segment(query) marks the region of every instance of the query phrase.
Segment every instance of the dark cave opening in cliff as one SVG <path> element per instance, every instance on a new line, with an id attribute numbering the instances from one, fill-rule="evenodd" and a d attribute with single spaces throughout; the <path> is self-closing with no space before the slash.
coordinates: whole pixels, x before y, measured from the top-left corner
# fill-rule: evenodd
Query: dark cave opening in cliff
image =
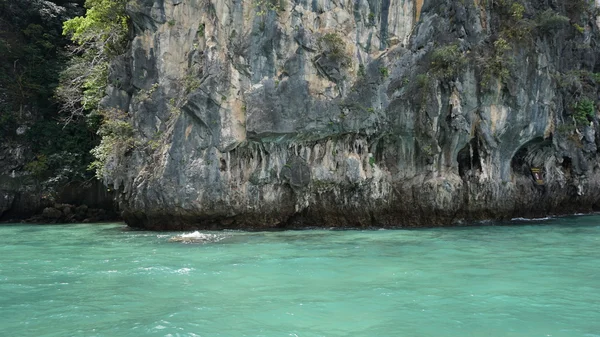
<path id="1" fill-rule="evenodd" d="M 551 139 L 545 139 L 541 137 L 537 137 L 524 144 L 516 151 L 511 160 L 511 167 L 514 174 L 530 176 L 532 173 L 532 169 L 539 168 L 544 166 L 544 162 L 547 157 L 547 150 L 551 143 Z"/>
<path id="2" fill-rule="evenodd" d="M 459 175 L 463 178 L 471 176 L 476 172 L 481 172 L 482 169 L 481 164 L 481 160 L 479 146 L 479 137 L 474 137 L 463 149 L 458 152 L 457 158 L 459 169 Z"/>
<path id="3" fill-rule="evenodd" d="M 570 157 L 564 156 L 562 161 L 561 166 L 565 175 L 570 176 L 572 171 L 572 167 L 573 165 L 572 160 Z"/>
<path id="4" fill-rule="evenodd" d="M 522 147 L 516 152 L 511 161 L 511 166 L 513 173 L 515 173 L 523 175 L 527 174 L 527 167 L 525 158 L 526 158 L 528 152 L 528 148 L 526 147 Z"/>

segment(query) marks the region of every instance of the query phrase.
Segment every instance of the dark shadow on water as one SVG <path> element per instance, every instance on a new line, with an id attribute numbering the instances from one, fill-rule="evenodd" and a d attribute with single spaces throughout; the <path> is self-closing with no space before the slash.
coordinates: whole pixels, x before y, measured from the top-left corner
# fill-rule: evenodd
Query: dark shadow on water
<path id="1" fill-rule="evenodd" d="M 358 231 L 411 231 L 430 230 L 434 229 L 439 230 L 459 230 L 490 227 L 511 227 L 534 226 L 560 225 L 565 226 L 575 225 L 580 226 L 596 226 L 600 225 L 600 218 L 598 222 L 588 221 L 577 221 L 577 223 L 572 223 L 577 220 L 588 219 L 600 215 L 600 211 L 595 213 L 563 215 L 561 216 L 550 216 L 543 218 L 516 218 L 509 220 L 502 221 L 498 220 L 486 220 L 443 226 L 401 227 L 403 226 L 391 227 L 360 227 L 350 228 L 328 227 L 310 226 L 302 228 L 282 228 L 260 229 L 256 230 L 250 229 L 246 230 L 238 229 L 210 230 L 197 230 L 202 233 L 244 233 L 251 234 L 272 233 L 321 231 L 321 233 L 313 233 L 310 235 L 321 236 L 329 232 Z M 53 227 L 65 228 L 70 227 L 74 228 L 91 225 L 101 227 L 100 232 L 106 232 L 159 233 L 178 235 L 177 234 L 193 232 L 194 230 L 151 231 L 140 228 L 130 227 L 126 224 L 122 222 L 103 222 L 99 223 L 80 223 L 58 224 L 11 223 L 0 223 L 0 228 L 5 227 L 23 227 L 35 232 L 43 228 L 51 229 Z"/>

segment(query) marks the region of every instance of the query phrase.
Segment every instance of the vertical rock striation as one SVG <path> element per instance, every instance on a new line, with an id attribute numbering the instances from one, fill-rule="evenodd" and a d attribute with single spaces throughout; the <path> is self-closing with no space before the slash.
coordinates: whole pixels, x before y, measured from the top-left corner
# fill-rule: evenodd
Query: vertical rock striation
<path id="1" fill-rule="evenodd" d="M 321 226 L 347 227 L 448 225 L 464 221 L 592 210 L 600 200 L 595 109 L 581 117 L 580 108 L 584 93 L 595 100 L 598 95 L 593 77 L 597 66 L 597 28 L 589 8 L 546 2 L 516 2 L 505 5 L 475 0 L 135 0 L 127 6 L 134 25 L 130 51 L 113 64 L 105 107 L 127 111 L 135 131 L 136 146 L 124 155 L 112 158 L 105 181 L 120 192 L 118 198 L 126 220 L 132 226 L 155 229 L 200 228 L 259 228 Z M 541 168 L 543 184 L 534 181 L 530 169 Z"/>

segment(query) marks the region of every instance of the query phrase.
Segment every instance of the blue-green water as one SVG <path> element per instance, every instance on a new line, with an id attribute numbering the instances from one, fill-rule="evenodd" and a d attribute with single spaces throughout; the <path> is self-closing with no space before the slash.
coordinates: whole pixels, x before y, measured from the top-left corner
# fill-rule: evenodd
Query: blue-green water
<path id="1" fill-rule="evenodd" d="M 174 233 L 125 231 L 123 224 L 46 226 L 24 225 L 0 226 L 0 336 L 389 336 L 427 337 L 432 336 L 521 336 L 525 337 L 570 336 L 600 337 L 600 216 L 584 216 L 511 226 L 489 226 L 442 229 L 361 231 L 307 231 L 252 233 L 236 232 L 216 234 L 224 237 L 222 241 L 205 244 L 186 244 L 167 242 Z"/>

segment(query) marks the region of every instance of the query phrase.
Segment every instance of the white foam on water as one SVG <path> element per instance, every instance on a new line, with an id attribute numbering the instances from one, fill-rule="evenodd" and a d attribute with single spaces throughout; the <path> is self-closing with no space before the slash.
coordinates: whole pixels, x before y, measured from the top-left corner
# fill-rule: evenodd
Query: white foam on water
<path id="1" fill-rule="evenodd" d="M 534 218 L 528 218 L 518 217 L 516 218 L 512 218 L 511 221 L 528 221 L 526 222 L 533 221 L 544 221 L 551 220 L 552 218 L 552 217 Z"/>
<path id="2" fill-rule="evenodd" d="M 170 269 L 166 267 L 156 267 L 150 266 L 152 267 L 141 267 L 137 268 L 138 270 L 145 271 L 167 271 Z"/>
<path id="3" fill-rule="evenodd" d="M 180 237 L 185 238 L 189 238 L 204 239 L 209 238 L 216 235 L 209 234 L 205 234 L 198 232 L 200 231 L 195 231 L 195 232 L 184 234 L 179 235 Z"/>
<path id="4" fill-rule="evenodd" d="M 198 231 L 193 231 L 195 232 L 181 234 L 171 237 L 169 241 L 175 242 L 192 243 L 202 243 L 217 242 L 222 240 L 227 237 L 224 235 L 202 233 Z"/>

